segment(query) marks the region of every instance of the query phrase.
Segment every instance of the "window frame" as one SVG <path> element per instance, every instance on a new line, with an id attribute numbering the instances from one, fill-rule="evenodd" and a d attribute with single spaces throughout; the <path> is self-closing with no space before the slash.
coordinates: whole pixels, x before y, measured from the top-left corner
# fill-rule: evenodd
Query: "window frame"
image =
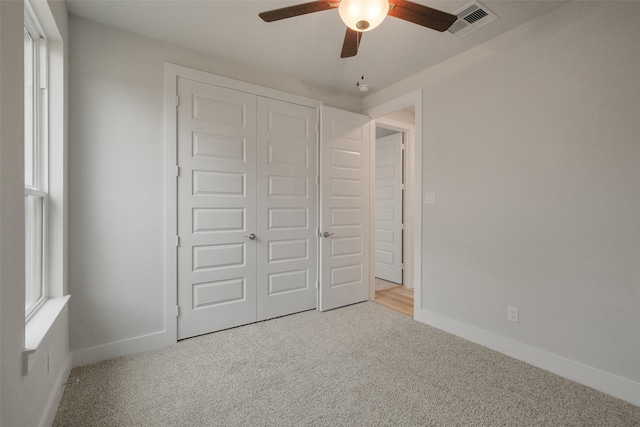
<path id="1" fill-rule="evenodd" d="M 40 276 L 35 293 L 40 295 L 29 307 L 25 299 L 25 318 L 27 322 L 45 303 L 49 297 L 48 258 L 48 221 L 49 217 L 48 168 L 48 59 L 47 39 L 31 7 L 26 1 L 24 16 L 24 29 L 31 39 L 33 48 L 32 67 L 33 78 L 32 83 L 33 87 L 31 111 L 32 121 L 31 141 L 27 141 L 25 135 L 25 167 L 27 163 L 26 152 L 27 143 L 31 144 L 31 183 L 28 185 L 25 171 L 25 208 L 30 197 L 38 197 L 41 201 L 41 212 L 40 210 L 41 227 L 38 231 L 41 237 L 36 245 L 39 259 L 39 270 L 30 276 Z M 25 257 L 29 257 L 26 249 L 30 247 L 27 242 L 27 237 L 35 235 L 27 232 L 27 214 L 25 210 Z M 32 283 L 28 283 L 27 263 L 25 258 L 25 298 Z"/>

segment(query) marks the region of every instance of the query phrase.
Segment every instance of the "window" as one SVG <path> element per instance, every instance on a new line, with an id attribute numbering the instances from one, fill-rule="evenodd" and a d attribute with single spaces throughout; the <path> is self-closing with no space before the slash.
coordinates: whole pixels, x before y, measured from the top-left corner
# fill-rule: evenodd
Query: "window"
<path id="1" fill-rule="evenodd" d="M 29 13 L 25 12 L 24 37 L 24 82 L 25 164 L 25 317 L 32 315 L 47 299 L 46 273 L 47 211 L 48 202 L 47 183 L 47 168 L 48 164 L 47 147 L 47 111 L 46 88 L 47 76 L 46 43 L 34 19 Z"/>

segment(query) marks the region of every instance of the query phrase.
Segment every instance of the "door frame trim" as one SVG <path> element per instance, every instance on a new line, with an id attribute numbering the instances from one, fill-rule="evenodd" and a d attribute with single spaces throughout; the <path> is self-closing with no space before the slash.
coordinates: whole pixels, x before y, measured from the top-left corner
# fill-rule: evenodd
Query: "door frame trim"
<path id="1" fill-rule="evenodd" d="M 423 103 L 422 88 L 367 109 L 364 113 L 372 119 L 373 132 L 370 140 L 375 154 L 375 122 L 388 126 L 399 126 L 398 130 L 403 130 L 408 136 L 405 149 L 406 169 L 405 174 L 406 216 L 405 228 L 409 252 L 405 258 L 405 271 L 414 272 L 411 276 L 414 292 L 414 318 L 422 309 L 422 301 L 421 297 L 422 289 L 422 196 L 422 177 Z M 414 124 L 412 132 L 411 125 L 383 118 L 389 113 L 412 106 L 414 107 Z M 370 299 L 375 298 L 375 280 L 371 280 Z M 370 265 L 373 265 L 373 250 L 370 256 Z M 371 161 L 375 163 L 375 155 L 370 155 Z M 370 271 L 370 277 L 375 277 L 374 271 Z M 370 232 L 372 236 L 374 231 L 370 228 Z M 374 201 L 370 204 L 372 210 Z M 375 188 L 371 188 L 372 195 Z M 407 278 L 411 275 L 407 274 Z"/>
<path id="2" fill-rule="evenodd" d="M 164 118 L 165 172 L 164 187 L 165 201 L 164 222 L 165 226 L 164 233 L 164 257 L 165 261 L 164 272 L 165 299 L 164 330 L 160 332 L 167 338 L 162 340 L 166 346 L 177 343 L 178 301 L 177 297 L 178 291 L 177 240 L 178 233 L 177 202 L 178 193 L 177 182 L 177 85 L 179 77 L 252 94 L 317 109 L 319 118 L 319 108 L 325 103 L 310 98 L 252 84 L 167 62 L 164 66 Z"/>

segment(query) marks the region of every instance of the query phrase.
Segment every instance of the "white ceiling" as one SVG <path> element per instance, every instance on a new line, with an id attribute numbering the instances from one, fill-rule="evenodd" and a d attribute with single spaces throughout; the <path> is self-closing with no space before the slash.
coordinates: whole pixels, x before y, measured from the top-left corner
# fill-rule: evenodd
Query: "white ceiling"
<path id="1" fill-rule="evenodd" d="M 302 3 L 309 0 L 294 1 L 248 0 L 66 0 L 70 13 L 88 19 L 235 62 L 241 65 L 292 76 L 299 80 L 334 91 L 359 93 L 355 84 L 363 74 L 371 89 L 369 94 L 443 61 L 558 7 L 566 2 L 553 0 L 535 1 L 483 1 L 482 3 L 498 16 L 498 20 L 461 39 L 447 32 L 441 33 L 389 16 L 378 28 L 364 34 L 357 57 L 344 59 L 339 57 L 346 28 L 335 9 L 265 24 L 258 16 L 259 12 Z M 471 1 L 446 1 L 412 0 L 419 3 L 451 13 L 457 12 Z"/>

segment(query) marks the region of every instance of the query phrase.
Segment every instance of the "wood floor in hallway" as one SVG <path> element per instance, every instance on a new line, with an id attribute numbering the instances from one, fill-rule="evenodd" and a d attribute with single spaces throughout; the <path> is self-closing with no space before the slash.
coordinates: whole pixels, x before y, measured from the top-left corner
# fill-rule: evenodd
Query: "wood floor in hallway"
<path id="1" fill-rule="evenodd" d="M 396 311 L 413 317 L 414 311 L 414 296 L 413 289 L 406 288 L 405 286 L 398 286 L 387 289 L 378 291 L 375 292 L 375 302 L 386 307 Z"/>

